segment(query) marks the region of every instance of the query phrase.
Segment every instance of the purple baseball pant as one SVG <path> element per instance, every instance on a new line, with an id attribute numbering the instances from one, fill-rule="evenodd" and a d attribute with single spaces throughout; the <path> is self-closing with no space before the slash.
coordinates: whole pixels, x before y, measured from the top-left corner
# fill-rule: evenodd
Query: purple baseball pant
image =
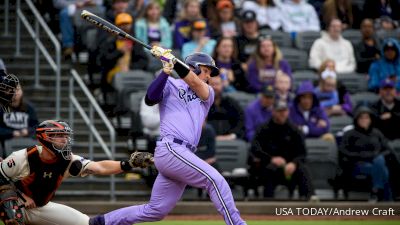
<path id="1" fill-rule="evenodd" d="M 113 211 L 104 215 L 106 225 L 129 225 L 142 222 L 160 221 L 173 209 L 185 190 L 186 185 L 206 189 L 217 210 L 224 218 L 227 225 L 242 225 L 247 224 L 241 219 L 240 214 L 235 205 L 231 191 L 226 181 L 220 173 L 211 166 L 205 162 L 184 146 L 172 142 L 165 138 L 162 141 L 157 143 L 157 147 L 155 153 L 155 164 L 159 172 L 159 174 L 155 181 L 149 203 L 141 205 L 127 207 Z"/>

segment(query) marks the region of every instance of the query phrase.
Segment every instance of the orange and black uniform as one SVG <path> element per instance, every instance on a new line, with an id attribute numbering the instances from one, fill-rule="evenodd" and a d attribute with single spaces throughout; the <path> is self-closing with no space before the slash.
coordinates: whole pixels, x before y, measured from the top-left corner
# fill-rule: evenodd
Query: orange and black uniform
<path id="1" fill-rule="evenodd" d="M 63 179 L 64 174 L 70 163 L 70 160 L 59 160 L 52 162 L 46 162 L 41 159 L 39 155 L 39 152 L 36 146 L 34 146 L 27 149 L 28 161 L 30 170 L 30 174 L 26 177 L 16 182 L 17 188 L 30 197 L 34 200 L 36 206 L 40 207 L 46 205 L 53 197 L 57 189 L 60 185 Z"/>

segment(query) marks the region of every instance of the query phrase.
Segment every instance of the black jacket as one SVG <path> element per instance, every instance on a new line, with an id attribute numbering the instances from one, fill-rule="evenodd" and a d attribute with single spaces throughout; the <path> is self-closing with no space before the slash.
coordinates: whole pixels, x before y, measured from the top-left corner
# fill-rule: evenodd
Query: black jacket
<path id="1" fill-rule="evenodd" d="M 295 127 L 289 122 L 282 125 L 275 123 L 272 118 L 270 121 L 260 126 L 256 133 L 251 146 L 251 156 L 257 158 L 261 159 L 261 166 L 266 166 L 269 164 L 272 157 L 277 156 L 283 157 L 287 162 L 301 163 L 305 161 L 306 153 L 305 141 L 303 134 Z"/>
<path id="2" fill-rule="evenodd" d="M 380 55 L 380 50 L 381 48 L 378 40 L 374 39 L 374 46 L 369 46 L 365 44 L 364 40 L 361 40 L 354 48 L 358 50 L 354 53 L 356 54 L 357 68 L 357 72 L 362 73 L 368 73 L 370 65 L 377 59 L 375 55 Z"/>
<path id="3" fill-rule="evenodd" d="M 375 122 L 376 128 L 380 130 L 385 136 L 387 139 L 392 140 L 400 138 L 400 134 L 399 130 L 400 124 L 400 100 L 396 99 L 395 99 L 394 103 L 394 107 L 391 110 L 384 106 L 384 105 L 381 100 L 379 100 L 371 106 L 371 107 L 376 115 L 376 120 Z M 386 120 L 381 120 L 379 116 L 386 112 L 390 112 L 391 114 L 391 118 Z"/>
<path id="4" fill-rule="evenodd" d="M 215 103 L 211 107 L 208 114 L 207 120 L 210 125 L 215 129 L 217 135 L 224 135 L 232 133 L 236 134 L 238 138 L 244 138 L 244 113 L 242 109 L 238 103 L 232 98 L 223 96 L 221 100 L 219 107 Z"/>
<path id="5" fill-rule="evenodd" d="M 342 165 L 347 164 L 345 163 L 353 164 L 357 162 L 371 162 L 374 158 L 380 154 L 386 155 L 390 152 L 390 148 L 387 140 L 382 133 L 371 124 L 367 130 L 358 126 L 357 121 L 359 116 L 363 113 L 369 113 L 373 120 L 373 112 L 366 107 L 361 107 L 356 113 L 354 117 L 354 129 L 347 131 L 344 135 L 341 143 L 339 149 L 339 160 Z"/>

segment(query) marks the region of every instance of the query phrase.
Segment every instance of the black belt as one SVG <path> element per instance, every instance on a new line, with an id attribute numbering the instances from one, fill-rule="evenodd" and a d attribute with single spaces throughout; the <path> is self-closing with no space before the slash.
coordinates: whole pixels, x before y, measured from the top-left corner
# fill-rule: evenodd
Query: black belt
<path id="1" fill-rule="evenodd" d="M 193 152 L 195 152 L 197 148 L 194 146 L 182 140 L 175 138 L 173 140 L 174 143 L 185 146 L 187 148 Z"/>

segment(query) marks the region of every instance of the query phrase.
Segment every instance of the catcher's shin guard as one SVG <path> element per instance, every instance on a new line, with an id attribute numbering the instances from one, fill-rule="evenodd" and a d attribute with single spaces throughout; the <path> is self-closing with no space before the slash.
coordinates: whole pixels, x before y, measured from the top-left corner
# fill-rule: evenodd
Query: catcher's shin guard
<path id="1" fill-rule="evenodd" d="M 15 189 L 12 185 L 8 184 L 0 186 L 0 219 L 7 225 L 24 225 L 24 220 L 22 208 L 23 206 L 18 205 L 18 195 L 15 190 Z"/>

